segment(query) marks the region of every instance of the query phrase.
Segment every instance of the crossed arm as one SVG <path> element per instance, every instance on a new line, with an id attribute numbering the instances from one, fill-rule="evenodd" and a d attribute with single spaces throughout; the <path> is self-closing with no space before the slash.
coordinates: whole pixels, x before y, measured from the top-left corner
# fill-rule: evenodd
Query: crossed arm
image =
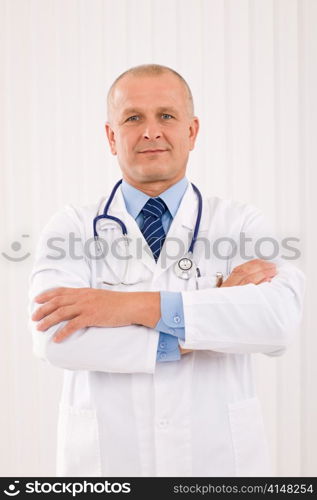
<path id="1" fill-rule="evenodd" d="M 125 292 L 101 290 L 90 288 L 75 288 L 61 287 L 42 293 L 35 298 L 35 302 L 40 305 L 32 316 L 32 320 L 38 322 L 36 330 L 44 331 L 61 322 L 68 321 L 54 337 L 54 342 L 60 342 L 80 329 L 93 326 L 98 327 L 118 327 L 132 325 L 142 325 L 153 329 L 161 317 L 160 304 L 160 292 Z M 276 274 L 276 267 L 274 263 L 258 259 L 255 259 L 236 267 L 221 287 L 243 286 L 251 283 L 256 285 L 271 280 Z M 183 355 L 189 350 L 181 349 Z"/>
<path id="2" fill-rule="evenodd" d="M 158 333 L 155 328 L 160 316 L 160 292 L 115 292 L 91 288 L 91 266 L 84 253 L 81 260 L 73 258 L 68 249 L 69 234 L 74 233 L 78 241 L 87 241 L 83 221 L 86 216 L 90 219 L 94 213 L 83 213 L 67 206 L 50 220 L 42 233 L 39 241 L 34 268 L 30 277 L 29 304 L 29 325 L 32 337 L 34 355 L 56 366 L 71 370 L 87 370 L 116 373 L 154 373 L 156 364 Z M 278 274 L 273 263 L 255 260 L 239 265 L 240 259 L 231 262 L 237 266 L 219 289 L 207 288 L 182 292 L 185 322 L 185 341 L 178 341 L 183 355 L 190 350 L 207 350 L 228 353 L 245 353 L 260 352 L 271 356 L 282 353 L 293 338 L 294 329 L 298 326 L 301 315 L 305 280 L 301 271 L 280 259 L 276 260 Z M 233 227 L 227 228 L 226 232 L 234 237 L 242 230 L 253 241 L 262 235 L 269 234 L 262 216 L 252 209 L 242 213 L 233 213 L 231 219 L 238 220 Z M 63 251 L 62 262 L 48 251 L 48 241 L 56 236 L 61 243 Z"/>

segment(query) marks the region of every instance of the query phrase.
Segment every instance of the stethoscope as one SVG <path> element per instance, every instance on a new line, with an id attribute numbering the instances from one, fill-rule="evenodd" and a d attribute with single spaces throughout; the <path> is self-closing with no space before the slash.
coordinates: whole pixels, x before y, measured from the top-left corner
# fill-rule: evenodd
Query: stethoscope
<path id="1" fill-rule="evenodd" d="M 174 267 L 174 271 L 177 277 L 184 280 L 189 280 L 195 273 L 196 280 L 201 276 L 200 269 L 195 263 L 193 257 L 193 252 L 200 226 L 202 211 L 202 197 L 198 188 L 192 183 L 191 184 L 197 196 L 198 202 L 198 207 L 196 220 L 193 234 L 190 245 L 186 254 L 175 263 Z M 121 228 L 123 238 L 127 249 L 129 245 L 128 234 L 126 226 L 122 220 L 114 216 L 108 214 L 109 209 L 117 190 L 122 182 L 121 178 L 115 185 L 105 206 L 102 214 L 95 217 L 93 221 L 93 234 L 99 254 L 102 250 L 100 246 L 99 237 L 97 230 L 97 223 L 102 219 L 110 220 L 116 222 Z M 127 283 L 123 280 L 118 283 L 111 283 L 103 281 L 103 283 L 110 285 L 117 285 L 121 284 L 126 285 L 137 284 L 135 283 Z M 217 286 L 220 286 L 222 282 L 222 273 L 217 273 L 216 277 L 217 279 Z M 125 278 L 127 271 L 128 259 L 126 259 L 126 268 L 124 274 Z"/>

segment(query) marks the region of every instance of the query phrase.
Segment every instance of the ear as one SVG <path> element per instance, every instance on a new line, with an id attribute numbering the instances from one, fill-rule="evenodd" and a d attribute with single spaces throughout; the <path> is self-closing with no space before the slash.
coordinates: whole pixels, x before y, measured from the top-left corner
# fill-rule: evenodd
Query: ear
<path id="1" fill-rule="evenodd" d="M 110 148 L 112 154 L 115 155 L 117 154 L 116 147 L 115 139 L 115 135 L 114 131 L 111 127 L 109 122 L 106 122 L 105 127 L 106 133 L 108 140 Z"/>
<path id="2" fill-rule="evenodd" d="M 199 121 L 198 117 L 193 117 L 191 120 L 189 128 L 189 149 L 192 150 L 194 149 L 195 143 L 196 138 L 199 130 Z"/>

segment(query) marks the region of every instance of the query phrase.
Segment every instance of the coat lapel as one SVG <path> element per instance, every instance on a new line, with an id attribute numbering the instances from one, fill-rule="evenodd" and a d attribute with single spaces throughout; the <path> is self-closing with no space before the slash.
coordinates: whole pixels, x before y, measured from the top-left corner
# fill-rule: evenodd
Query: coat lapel
<path id="1" fill-rule="evenodd" d="M 191 184 L 189 183 L 178 210 L 173 220 L 169 230 L 159 258 L 157 264 L 154 275 L 155 279 L 165 272 L 181 258 L 187 253 L 191 242 L 196 222 L 198 210 L 198 199 Z M 198 236 L 203 236 L 208 229 L 208 211 L 203 202 L 203 211 Z M 194 257 L 197 258 L 197 246 L 194 249 Z"/>
<path id="2" fill-rule="evenodd" d="M 131 255 L 129 266 L 134 268 L 136 274 L 142 273 L 142 266 L 145 266 L 152 274 L 154 280 L 164 273 L 182 257 L 187 253 L 191 242 L 197 217 L 198 205 L 198 199 L 190 183 L 189 183 L 178 210 L 171 224 L 159 258 L 156 263 L 149 247 L 133 217 L 127 212 L 123 196 L 120 188 L 117 190 L 108 212 L 109 215 L 116 217 L 123 221 L 126 226 L 129 240 L 129 255 Z M 98 233 L 107 240 L 107 232 L 109 236 L 109 228 L 112 227 L 112 240 L 117 237 L 118 241 L 116 248 L 118 255 L 125 256 L 126 252 L 121 230 L 116 222 L 102 219 L 98 224 Z M 208 229 L 209 213 L 207 204 L 203 202 L 203 210 L 198 237 L 203 237 L 206 233 Z M 106 200 L 101 205 L 99 214 L 103 213 Z M 194 259 L 198 259 L 197 247 L 194 248 Z M 117 259 L 121 267 L 125 262 Z M 110 259 L 113 260 L 112 254 Z"/>

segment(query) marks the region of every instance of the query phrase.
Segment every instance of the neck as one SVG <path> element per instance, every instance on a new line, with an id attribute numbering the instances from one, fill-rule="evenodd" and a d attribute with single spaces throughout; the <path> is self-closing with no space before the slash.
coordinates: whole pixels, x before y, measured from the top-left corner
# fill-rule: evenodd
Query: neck
<path id="1" fill-rule="evenodd" d="M 158 197 L 162 193 L 182 179 L 185 176 L 183 175 L 178 178 L 171 179 L 167 180 L 163 180 L 143 182 L 137 182 L 123 175 L 123 179 L 132 186 L 137 189 L 141 191 L 151 197 Z"/>

